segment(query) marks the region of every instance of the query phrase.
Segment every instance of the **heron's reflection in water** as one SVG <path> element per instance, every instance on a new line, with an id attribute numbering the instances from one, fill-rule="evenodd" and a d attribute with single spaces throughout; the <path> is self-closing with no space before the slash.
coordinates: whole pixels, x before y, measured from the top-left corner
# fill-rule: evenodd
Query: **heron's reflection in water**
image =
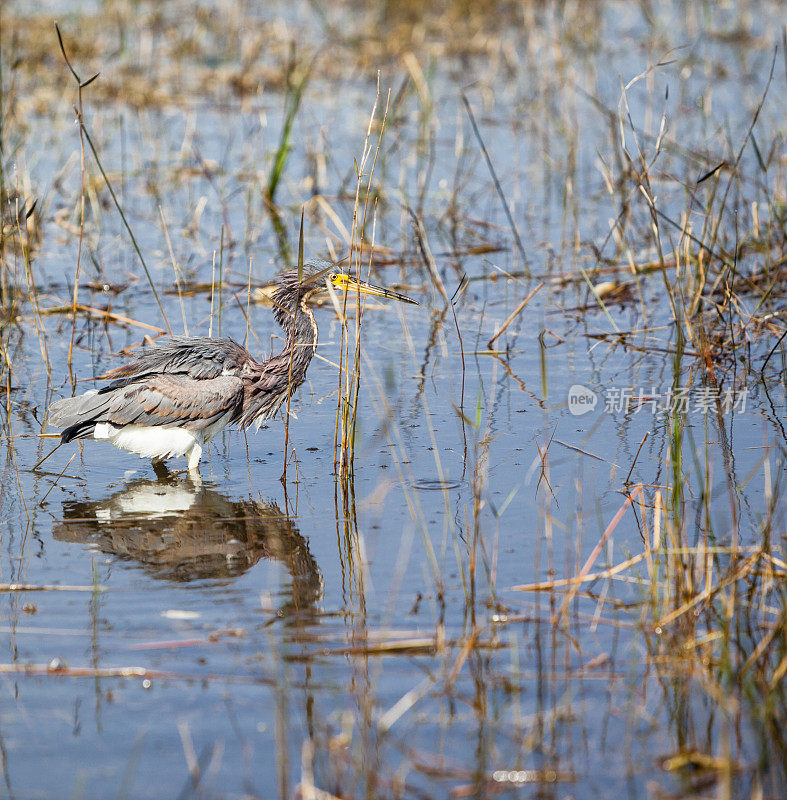
<path id="1" fill-rule="evenodd" d="M 293 612 L 312 608 L 322 597 L 322 576 L 307 542 L 290 519 L 284 516 L 276 504 L 252 500 L 232 500 L 217 492 L 169 475 L 165 480 L 141 480 L 130 483 L 122 490 L 99 502 L 63 502 L 63 519 L 52 531 L 58 541 L 91 544 L 106 553 L 138 562 L 154 577 L 171 581 L 186 582 L 204 579 L 227 579 L 243 574 L 265 557 L 283 564 L 292 576 L 292 595 L 282 610 Z"/>

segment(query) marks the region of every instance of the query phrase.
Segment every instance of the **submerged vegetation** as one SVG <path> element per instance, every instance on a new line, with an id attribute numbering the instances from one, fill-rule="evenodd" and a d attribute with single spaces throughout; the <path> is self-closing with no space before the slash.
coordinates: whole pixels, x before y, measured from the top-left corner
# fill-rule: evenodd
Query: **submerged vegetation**
<path id="1" fill-rule="evenodd" d="M 8 796 L 141 797 L 610 797 L 781 798 L 787 783 L 787 580 L 785 474 L 787 451 L 787 127 L 787 43 L 779 2 L 480 2 L 319 4 L 64 2 L 57 31 L 52 17 L 13 0 L 0 9 L 0 376 L 2 388 L 0 509 L 5 695 L 0 721 L 0 766 Z M 320 309 L 318 363 L 286 409 L 286 425 L 213 446 L 204 487 L 175 474 L 157 482 L 144 464 L 99 447 L 53 450 L 45 409 L 153 341 L 171 334 L 231 336 L 259 354 L 283 349 L 269 338 L 270 285 L 280 269 L 305 257 L 327 256 L 361 280 L 380 279 L 423 301 L 420 315 L 335 297 Z"/>

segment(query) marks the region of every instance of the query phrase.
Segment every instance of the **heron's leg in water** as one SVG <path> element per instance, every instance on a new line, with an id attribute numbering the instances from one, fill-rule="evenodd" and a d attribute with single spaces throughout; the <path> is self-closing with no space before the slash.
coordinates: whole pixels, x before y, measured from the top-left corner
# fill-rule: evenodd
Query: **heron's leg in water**
<path id="1" fill-rule="evenodd" d="M 199 475 L 199 463 L 202 453 L 202 448 L 199 444 L 195 442 L 188 454 L 188 467 L 189 473 Z"/>
<path id="2" fill-rule="evenodd" d="M 171 472 L 168 468 L 164 459 L 153 459 L 151 463 L 156 477 L 159 481 L 164 480 L 171 476 Z"/>

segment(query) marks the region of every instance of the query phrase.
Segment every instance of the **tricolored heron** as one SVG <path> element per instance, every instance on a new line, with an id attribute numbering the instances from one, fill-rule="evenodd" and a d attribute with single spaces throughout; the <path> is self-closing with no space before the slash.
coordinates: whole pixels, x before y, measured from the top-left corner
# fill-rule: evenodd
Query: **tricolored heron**
<path id="1" fill-rule="evenodd" d="M 300 280 L 297 267 L 281 274 L 273 299 L 275 317 L 288 336 L 282 352 L 259 364 L 245 348 L 228 338 L 175 338 L 149 349 L 142 357 L 105 375 L 111 382 L 103 388 L 54 402 L 49 409 L 49 424 L 64 429 L 60 437 L 63 444 L 76 439 L 107 440 L 115 446 L 151 459 L 158 469 L 168 457 L 187 456 L 189 472 L 198 476 L 202 447 L 232 422 L 246 428 L 260 425 L 275 414 L 284 401 L 302 382 L 316 350 L 319 330 L 307 300 L 331 286 L 340 291 L 370 294 L 417 305 L 415 301 L 392 290 L 363 282 L 334 270 L 330 263 L 314 258 L 305 263 Z"/>

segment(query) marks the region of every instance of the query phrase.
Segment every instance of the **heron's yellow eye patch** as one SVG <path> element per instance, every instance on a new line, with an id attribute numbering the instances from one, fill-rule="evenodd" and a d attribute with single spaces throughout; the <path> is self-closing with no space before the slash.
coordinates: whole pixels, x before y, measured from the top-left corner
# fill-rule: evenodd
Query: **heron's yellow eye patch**
<path id="1" fill-rule="evenodd" d="M 349 281 L 348 276 L 342 273 L 330 273 L 329 280 L 332 285 L 338 289 L 346 291 L 349 287 Z"/>

